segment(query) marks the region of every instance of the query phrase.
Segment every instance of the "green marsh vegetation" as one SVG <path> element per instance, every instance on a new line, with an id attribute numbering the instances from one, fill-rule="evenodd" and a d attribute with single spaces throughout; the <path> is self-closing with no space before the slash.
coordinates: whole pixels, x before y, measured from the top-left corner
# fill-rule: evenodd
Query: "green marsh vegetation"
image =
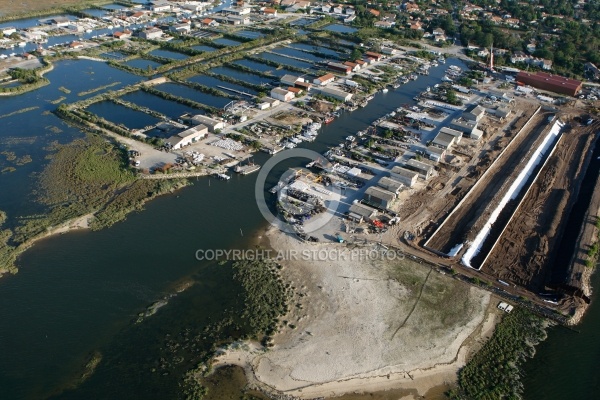
<path id="1" fill-rule="evenodd" d="M 53 153 L 50 161 L 38 178 L 39 193 L 37 201 L 46 207 L 46 212 L 39 215 L 21 218 L 14 228 L 0 231 L 0 272 L 16 272 L 15 261 L 17 256 L 29 246 L 33 240 L 46 234 L 68 222 L 87 215 L 91 217 L 90 228 L 95 230 L 104 228 L 124 219 L 128 213 L 141 209 L 144 203 L 155 196 L 172 191 L 187 184 L 187 180 L 146 180 L 138 179 L 136 172 L 130 168 L 126 150 L 97 135 L 90 134 L 65 145 L 54 145 L 50 148 Z M 27 157 L 15 158 L 16 161 L 28 162 Z M 0 228 L 6 219 L 6 215 L 2 213 Z"/>
<path id="2" fill-rule="evenodd" d="M 451 400 L 496 400 L 506 399 L 517 400 L 522 398 L 523 385 L 519 378 L 522 374 L 521 366 L 527 357 L 534 357 L 534 346 L 546 338 L 546 323 L 544 319 L 522 308 L 516 308 L 512 313 L 504 315 L 503 320 L 496 326 L 493 336 L 459 373 L 458 388 L 452 390 L 447 394 Z"/>

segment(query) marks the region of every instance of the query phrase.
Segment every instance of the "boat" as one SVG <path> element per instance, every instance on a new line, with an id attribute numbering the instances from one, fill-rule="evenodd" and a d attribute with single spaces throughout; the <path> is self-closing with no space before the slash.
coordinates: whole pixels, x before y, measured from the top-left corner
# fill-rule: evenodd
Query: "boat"
<path id="1" fill-rule="evenodd" d="M 325 123 L 326 124 L 327 124 L 331 123 L 334 119 L 334 117 L 332 116 L 327 116 L 324 121 Z"/>
<path id="2" fill-rule="evenodd" d="M 247 175 L 257 171 L 261 168 L 261 166 L 256 164 L 252 163 L 244 166 L 236 166 L 234 170 L 235 172 L 243 175 Z"/>
<path id="3" fill-rule="evenodd" d="M 386 93 L 390 90 L 387 88 L 383 88 L 382 91 L 382 93 Z"/>
<path id="4" fill-rule="evenodd" d="M 231 176 L 227 175 L 223 173 L 218 173 L 217 172 L 216 177 L 222 180 L 227 180 L 231 179 Z"/>
<path id="5" fill-rule="evenodd" d="M 418 75 L 416 74 L 411 74 L 410 77 L 411 80 L 416 80 L 418 79 Z"/>
<path id="6" fill-rule="evenodd" d="M 439 57 L 437 61 L 441 64 L 445 64 L 446 62 L 445 58 L 443 57 Z"/>
<path id="7" fill-rule="evenodd" d="M 346 139 L 348 141 L 353 142 L 355 141 L 355 137 L 351 135 L 349 136 L 347 136 Z"/>
<path id="8" fill-rule="evenodd" d="M 449 82 L 453 82 L 453 80 L 446 75 L 444 75 L 441 79 L 442 81 Z"/>

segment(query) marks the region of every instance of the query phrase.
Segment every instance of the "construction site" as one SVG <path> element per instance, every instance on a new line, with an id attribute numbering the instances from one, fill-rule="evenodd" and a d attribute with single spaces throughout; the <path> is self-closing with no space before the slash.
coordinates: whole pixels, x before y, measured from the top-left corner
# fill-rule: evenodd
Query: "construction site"
<path id="1" fill-rule="evenodd" d="M 395 231 L 409 245 L 426 251 L 432 261 L 436 259 L 442 264 L 461 268 L 467 275 L 484 279 L 499 290 L 524 295 L 564 314 L 574 315 L 576 303 L 589 303 L 587 282 L 583 278 L 585 255 L 559 257 L 560 245 L 580 191 L 586 170 L 591 161 L 597 133 L 600 126 L 597 122 L 582 124 L 574 120 L 574 114 L 553 109 L 545 109 L 531 102 L 517 105 L 519 110 L 510 123 L 501 128 L 487 130 L 488 141 L 478 154 L 461 153 L 467 149 L 455 149 L 454 154 L 467 162 L 460 168 L 450 168 L 448 164 L 438 169 L 438 176 L 430 180 L 424 188 L 414 193 L 399 208 L 400 223 Z M 584 254 L 590 243 L 583 247 L 574 249 Z"/>

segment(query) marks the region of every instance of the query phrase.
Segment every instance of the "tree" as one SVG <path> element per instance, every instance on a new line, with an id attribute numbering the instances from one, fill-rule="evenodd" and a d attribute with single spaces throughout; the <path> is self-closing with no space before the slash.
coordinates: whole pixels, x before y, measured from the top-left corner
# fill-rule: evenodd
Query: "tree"
<path id="1" fill-rule="evenodd" d="M 352 60 L 358 60 L 362 59 L 363 55 L 362 51 L 360 49 L 356 48 L 355 47 L 351 53 L 350 58 Z"/>

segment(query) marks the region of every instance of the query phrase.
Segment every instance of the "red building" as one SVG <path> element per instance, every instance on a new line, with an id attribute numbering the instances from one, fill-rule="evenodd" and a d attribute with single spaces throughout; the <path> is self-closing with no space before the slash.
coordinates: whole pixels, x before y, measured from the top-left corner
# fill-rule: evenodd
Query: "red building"
<path id="1" fill-rule="evenodd" d="M 517 74 L 516 81 L 540 89 L 571 96 L 576 96 L 582 87 L 582 82 L 578 80 L 563 77 L 542 72 L 530 73 L 522 71 Z"/>

